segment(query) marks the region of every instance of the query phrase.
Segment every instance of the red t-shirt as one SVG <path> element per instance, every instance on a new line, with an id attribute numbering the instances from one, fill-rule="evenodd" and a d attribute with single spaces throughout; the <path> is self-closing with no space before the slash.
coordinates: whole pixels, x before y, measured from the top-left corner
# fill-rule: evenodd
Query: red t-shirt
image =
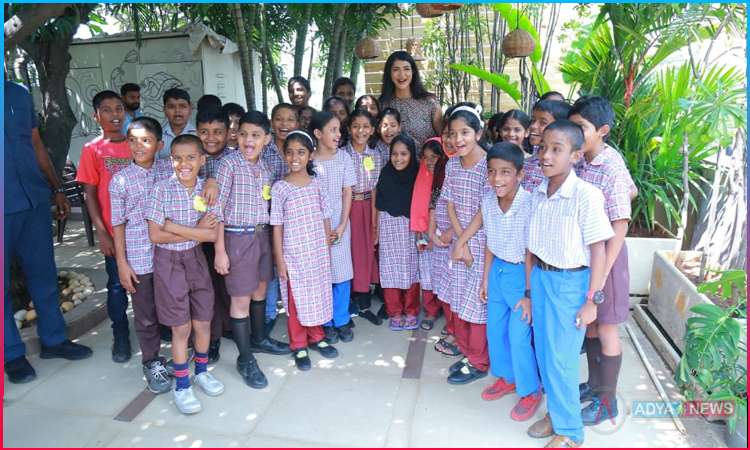
<path id="1" fill-rule="evenodd" d="M 81 183 L 97 186 L 97 198 L 103 221 L 110 235 L 113 235 L 111 220 L 111 208 L 109 191 L 108 187 L 112 176 L 122 169 L 128 166 L 132 160 L 132 155 L 127 140 L 119 142 L 113 142 L 100 136 L 84 145 L 82 150 L 76 180 Z"/>

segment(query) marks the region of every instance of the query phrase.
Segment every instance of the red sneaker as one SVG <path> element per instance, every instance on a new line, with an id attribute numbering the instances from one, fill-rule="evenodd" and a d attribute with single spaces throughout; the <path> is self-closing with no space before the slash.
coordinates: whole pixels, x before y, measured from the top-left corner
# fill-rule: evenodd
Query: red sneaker
<path id="1" fill-rule="evenodd" d="M 496 400 L 506 395 L 515 391 L 515 385 L 507 383 L 503 378 L 498 378 L 496 382 L 492 385 L 485 388 L 482 392 L 481 396 L 483 400 L 489 401 Z"/>
<path id="2" fill-rule="evenodd" d="M 542 395 L 540 391 L 521 398 L 511 411 L 511 418 L 516 421 L 526 421 L 534 415 L 541 403 Z"/>

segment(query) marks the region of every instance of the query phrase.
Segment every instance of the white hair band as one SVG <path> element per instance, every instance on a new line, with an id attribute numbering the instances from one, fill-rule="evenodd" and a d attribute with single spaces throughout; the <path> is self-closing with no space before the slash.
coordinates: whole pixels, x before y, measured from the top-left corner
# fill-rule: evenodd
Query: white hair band
<path id="1" fill-rule="evenodd" d="M 311 136 L 307 133 L 301 130 L 294 130 L 289 133 L 288 132 L 287 138 L 293 135 L 294 134 L 298 134 L 303 136 L 310 142 L 313 147 L 315 147 L 314 141 L 313 140 Z"/>
<path id="2" fill-rule="evenodd" d="M 454 109 L 451 113 L 451 117 L 453 117 L 457 112 L 461 111 L 465 111 L 470 113 L 476 117 L 480 122 L 481 124 L 481 117 L 479 113 L 476 109 L 469 106 L 461 106 Z"/>

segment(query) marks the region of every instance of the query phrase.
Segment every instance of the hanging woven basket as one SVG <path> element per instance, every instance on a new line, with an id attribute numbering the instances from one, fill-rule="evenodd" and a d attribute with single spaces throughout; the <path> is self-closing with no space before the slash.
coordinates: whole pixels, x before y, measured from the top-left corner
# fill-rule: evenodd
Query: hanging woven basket
<path id="1" fill-rule="evenodd" d="M 381 56 L 381 50 L 377 41 L 370 37 L 364 37 L 356 44 L 355 52 L 358 58 L 364 60 L 375 59 Z"/>
<path id="2" fill-rule="evenodd" d="M 435 4 L 418 3 L 416 6 L 416 13 L 423 18 L 431 18 L 438 17 L 442 15 L 444 11 L 435 7 Z"/>
<path id="3" fill-rule="evenodd" d="M 446 3 L 444 4 L 431 4 L 435 9 L 443 11 L 452 11 L 458 9 L 459 9 L 464 5 L 461 3 Z"/>
<path id="4" fill-rule="evenodd" d="M 533 53 L 535 46 L 535 41 L 529 32 L 521 29 L 516 29 L 505 36 L 502 41 L 502 51 L 505 56 L 509 58 L 526 57 Z"/>

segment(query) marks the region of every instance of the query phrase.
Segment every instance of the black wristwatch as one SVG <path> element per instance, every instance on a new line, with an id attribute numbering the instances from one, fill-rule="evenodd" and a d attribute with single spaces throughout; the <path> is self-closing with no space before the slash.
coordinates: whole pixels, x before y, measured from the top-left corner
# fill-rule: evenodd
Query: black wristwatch
<path id="1" fill-rule="evenodd" d="M 531 293 L 530 289 L 526 289 L 524 292 L 524 297 L 529 298 L 530 300 L 531 296 Z"/>
<path id="2" fill-rule="evenodd" d="M 594 304 L 599 305 L 603 303 L 605 299 L 605 295 L 603 291 L 601 290 L 596 290 L 592 295 L 591 300 L 592 300 Z"/>

